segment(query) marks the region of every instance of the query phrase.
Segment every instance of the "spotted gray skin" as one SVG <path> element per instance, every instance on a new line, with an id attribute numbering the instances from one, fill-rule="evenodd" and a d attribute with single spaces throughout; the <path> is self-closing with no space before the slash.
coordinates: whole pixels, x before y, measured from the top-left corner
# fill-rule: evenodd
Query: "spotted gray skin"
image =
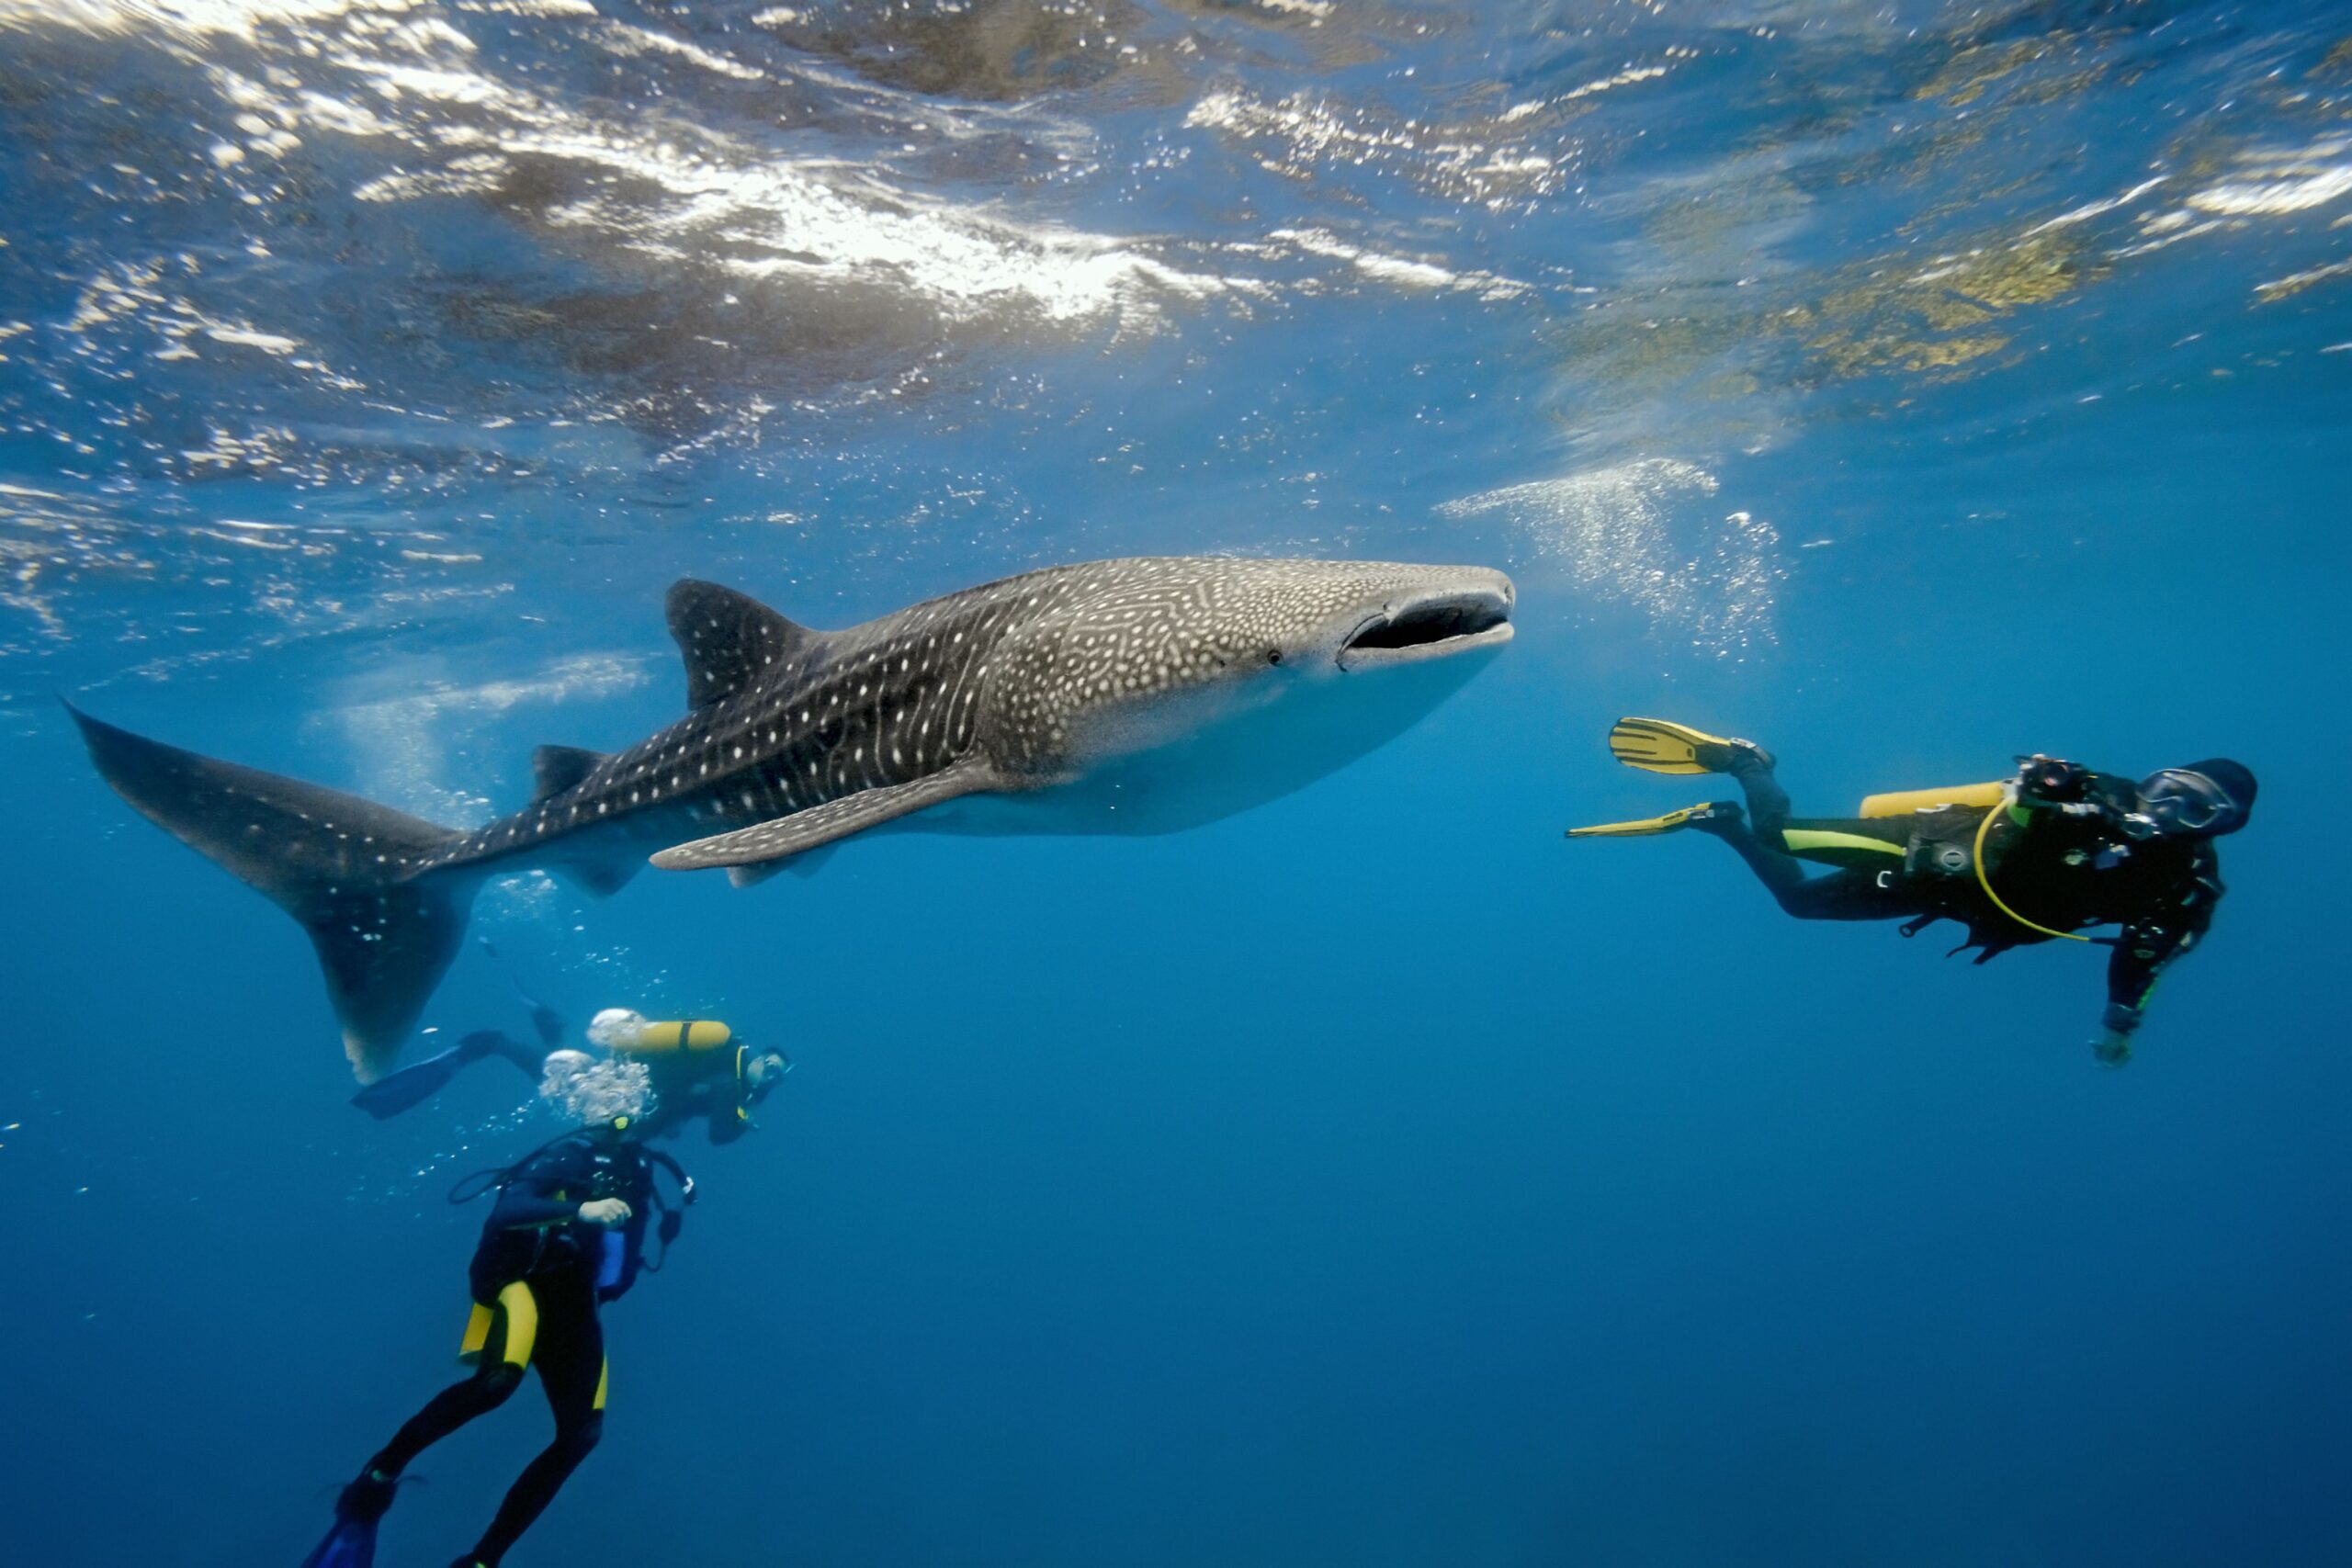
<path id="1" fill-rule="evenodd" d="M 312 934 L 355 1067 L 365 1081 L 388 1066 L 458 946 L 473 893 L 490 874 L 546 865 L 609 893 L 646 863 L 674 869 L 725 865 L 739 884 L 759 880 L 791 857 L 888 824 L 963 831 L 1156 831 L 1211 819 L 1281 794 L 1387 738 L 1462 676 L 1416 683 L 1404 670 L 1498 648 L 1510 638 L 1510 581 L 1484 568 L 1161 557 L 1060 566 L 958 592 L 839 632 L 813 632 L 729 590 L 689 580 L 673 586 L 667 608 L 688 672 L 689 716 L 619 753 L 541 748 L 535 799 L 522 810 L 469 833 L 447 829 L 344 793 L 180 751 L 75 713 L 100 773 L 143 814 L 287 908 Z M 1359 694 L 1378 686 L 1419 693 L 1393 714 L 1372 715 Z M 934 808 L 979 795 L 1023 805 L 1008 816 Z M 1187 771 L 1204 788 L 1171 791 L 1157 773 Z"/>

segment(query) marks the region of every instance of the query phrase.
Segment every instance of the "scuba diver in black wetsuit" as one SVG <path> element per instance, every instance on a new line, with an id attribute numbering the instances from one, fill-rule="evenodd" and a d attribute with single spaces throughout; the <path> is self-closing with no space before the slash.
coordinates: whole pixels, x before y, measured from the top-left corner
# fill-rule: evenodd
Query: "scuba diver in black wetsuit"
<path id="1" fill-rule="evenodd" d="M 2098 941 L 2111 946 L 2102 1036 L 2093 1043 L 2101 1062 L 2122 1066 L 2160 970 L 2202 939 L 2223 891 L 2214 840 L 2247 825 L 2257 787 L 2251 771 L 2225 758 L 2162 770 L 2137 783 L 2047 756 L 2020 757 L 2015 777 L 1996 783 L 1871 796 L 1854 819 L 1792 819 L 1770 754 L 1755 745 L 1655 718 L 1621 718 L 1609 738 L 1611 753 L 1629 766 L 1668 774 L 1726 773 L 1741 783 L 1747 804 L 1710 803 L 1648 819 L 1570 829 L 1568 837 L 1644 836 L 1692 829 L 1729 843 L 1790 914 L 1804 919 L 1865 920 L 1909 917 L 1906 936 L 1942 918 L 1965 924 L 1980 964 L 2010 948 L 2054 940 Z M 2079 929 L 2111 923 L 2124 928 L 2116 938 L 2081 937 Z M 1830 875 L 1808 877 L 1804 861 L 1837 867 Z"/>
<path id="2" fill-rule="evenodd" d="M 427 1447 L 503 1404 L 520 1387 L 526 1368 L 537 1368 L 556 1423 L 555 1437 L 514 1482 L 479 1542 L 452 1568 L 494 1568 L 600 1439 L 607 1369 L 598 1308 L 628 1292 L 639 1274 L 662 1266 L 643 1258 L 649 1218 L 657 1212 L 663 1258 L 683 1226 L 683 1207 L 695 1200 L 694 1184 L 669 1156 L 643 1146 L 641 1118 L 651 1103 L 643 1065 L 606 1061 L 577 1072 L 550 1074 L 548 1089 L 583 1124 L 507 1168 L 460 1182 L 451 1200 L 463 1202 L 493 1186 L 499 1194 L 469 1270 L 472 1307 L 460 1354 L 478 1367 L 474 1374 L 435 1395 L 367 1464 L 337 1498 L 334 1526 L 303 1568 L 368 1568 L 379 1521 L 390 1507 L 403 1470 Z M 655 1183 L 656 1168 L 667 1171 L 680 1190 L 678 1205 L 668 1203 Z"/>
<path id="3" fill-rule="evenodd" d="M 628 1010 L 608 1009 L 597 1014 L 588 1029 L 588 1042 L 620 1059 L 642 1061 L 650 1070 L 656 1106 L 644 1133 L 675 1137 L 692 1120 L 702 1119 L 713 1145 L 729 1144 L 755 1127 L 752 1114 L 793 1066 L 780 1050 L 753 1051 L 724 1023 L 710 1020 L 649 1021 Z M 536 1082 L 556 1066 L 584 1066 L 594 1058 L 561 1045 L 567 1027 L 562 1017 L 516 986 L 516 992 L 527 1007 L 540 1044 L 534 1048 L 494 1030 L 475 1031 L 450 1049 L 387 1074 L 356 1091 L 351 1102 L 379 1120 L 387 1120 L 426 1101 L 472 1062 L 493 1056 L 510 1062 Z"/>
<path id="4" fill-rule="evenodd" d="M 648 1133 L 674 1137 L 691 1120 L 701 1119 L 712 1145 L 730 1144 L 755 1127 L 752 1113 L 791 1070 L 793 1063 L 781 1050 L 754 1051 L 725 1023 L 708 1019 L 650 1021 L 628 1009 L 605 1009 L 593 1018 L 586 1032 L 589 1042 L 617 1059 L 642 1063 L 649 1070 L 656 1106 Z"/>

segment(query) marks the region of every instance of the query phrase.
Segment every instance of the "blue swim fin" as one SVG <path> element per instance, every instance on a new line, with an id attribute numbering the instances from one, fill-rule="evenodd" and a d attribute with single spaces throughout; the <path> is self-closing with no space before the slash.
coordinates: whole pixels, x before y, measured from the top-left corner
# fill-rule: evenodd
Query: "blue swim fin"
<path id="1" fill-rule="evenodd" d="M 470 1032 L 456 1047 L 388 1074 L 356 1092 L 349 1102 L 382 1121 L 410 1110 L 440 1091 L 463 1066 L 493 1055 L 507 1059 L 535 1083 L 538 1077 L 545 1053 L 531 1049 L 493 1030 Z"/>
<path id="2" fill-rule="evenodd" d="M 372 1568 L 378 1530 L 378 1520 L 339 1519 L 324 1540 L 302 1562 L 301 1568 Z"/>
<path id="3" fill-rule="evenodd" d="M 408 1111 L 435 1094 L 448 1083 L 459 1067 L 481 1053 L 469 1053 L 461 1045 L 387 1074 L 355 1092 L 350 1102 L 381 1121 Z"/>
<path id="4" fill-rule="evenodd" d="M 344 1488 L 336 1502 L 334 1524 L 322 1542 L 302 1561 L 301 1568 L 373 1568 L 379 1523 L 392 1502 L 399 1483 L 392 1479 L 379 1479 L 372 1469 Z"/>

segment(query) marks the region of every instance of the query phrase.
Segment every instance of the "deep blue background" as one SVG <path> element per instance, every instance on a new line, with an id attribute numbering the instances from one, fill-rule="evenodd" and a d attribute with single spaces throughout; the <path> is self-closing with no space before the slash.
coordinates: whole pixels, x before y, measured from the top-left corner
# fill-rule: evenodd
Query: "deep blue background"
<path id="1" fill-rule="evenodd" d="M 547 889 L 486 896 L 476 926 L 575 1021 L 607 1004 L 725 1017 L 799 1064 L 746 1144 L 677 1146 L 706 1191 L 672 1267 L 613 1311 L 606 1441 L 513 1562 L 883 1564 L 2324 1564 L 2352 1560 L 2346 1053 L 2340 991 L 2344 495 L 2352 474 L 2352 285 L 2257 305 L 2249 288 L 2341 250 L 2340 201 L 2291 232 L 2253 227 L 2169 251 L 2043 312 L 1986 374 L 1768 386 L 1772 439 L 1693 390 L 1657 388 L 1632 434 L 1527 307 L 1344 294 L 1160 342 L 1000 350 L 1029 380 L 1013 412 L 944 399 L 917 434 L 876 417 L 840 491 L 721 464 L 682 479 L 626 445 L 610 517 L 569 492 L 479 484 L 501 594 L 240 642 L 238 599 L 192 569 L 74 576 L 68 606 L 107 628 L 17 659 L 0 788 L 10 848 L 0 1179 L 12 1236 L 0 1283 L 0 1550 L 20 1562 L 290 1563 L 323 1529 L 332 1487 L 453 1369 L 476 1211 L 443 1204 L 451 1179 L 548 1135 L 494 1067 L 398 1123 L 360 1117 L 302 935 L 256 897 L 141 822 L 93 778 L 47 688 L 167 740 L 354 789 L 407 778 L 352 742 L 355 704 L 541 674 L 560 657 L 618 655 L 643 674 L 601 695 L 426 705 L 430 784 L 517 801 L 533 744 L 625 745 L 674 716 L 682 696 L 657 611 L 669 575 L 719 576 L 818 624 L 843 623 L 1038 558 L 1150 550 L 1284 547 L 1510 565 L 1522 586 L 1518 643 L 1428 722 L 1348 772 L 1243 818 L 1160 840 L 880 839 L 753 891 L 651 873 L 604 905 Z M 1560 828 L 1690 804 L 1707 786 L 1614 769 L 1600 737 L 1618 713 L 1659 713 L 1763 740 L 1803 811 L 1833 815 L 1869 791 L 1989 777 L 2037 749 L 2128 773 L 2224 751 L 2261 773 L 2258 819 L 2222 852 L 2231 895 L 2209 942 L 2166 977 L 2127 1071 L 2092 1063 L 2103 955 L 2053 943 L 1973 970 L 1928 934 L 1786 922 L 1733 859 L 1703 840 L 1566 844 Z M 1675 528 L 1743 508 L 1778 529 L 1767 636 L 1730 648 L 1589 581 L 1496 514 L 1450 521 L 1440 502 L 1613 457 L 1662 453 L 1702 460 L 1722 487 Z M 441 1562 L 469 1540 L 546 1427 L 535 1392 L 428 1456 L 385 1529 L 387 1568 Z M 368 511 L 369 494 L 264 477 L 181 501 L 197 518 Z M 469 953 L 427 1017 L 444 1034 L 523 1023 L 499 968 Z M 23 411 L 71 423 L 18 346 L 15 482 L 73 489 Z M 1614 66 L 1544 56 L 1496 20 L 1491 68 L 1533 96 Z M 2224 79 L 2265 62 L 2240 9 L 2177 6 Z M 232 655 L 111 681 L 164 640 L 175 604 Z M 2075 111 L 2125 127 L 2193 113 L 2159 81 Z M 1020 505 L 910 513 L 984 468 Z M 1829 214 L 1793 252 L 1831 276 L 1842 237 Z M 2308 68 L 2333 36 L 2300 13 L 2280 32 Z M 1543 208 L 1511 231 L 1529 253 L 1579 214 Z M 1471 79 L 1487 58 L 1457 30 L 1430 57 Z M 780 497 L 822 524 L 753 531 Z M 1122 471 L 1107 430 L 1142 441 L 1148 471 Z M 1182 231 L 1172 197 L 1126 222 Z M 1234 446 L 1253 418 L 1290 435 Z"/>

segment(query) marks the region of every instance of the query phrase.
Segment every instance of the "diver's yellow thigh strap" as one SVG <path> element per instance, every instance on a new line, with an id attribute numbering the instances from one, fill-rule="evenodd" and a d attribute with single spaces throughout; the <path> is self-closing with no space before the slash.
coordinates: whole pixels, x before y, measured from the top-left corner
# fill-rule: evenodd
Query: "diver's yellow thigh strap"
<path id="1" fill-rule="evenodd" d="M 507 1323 L 503 1359 L 517 1368 L 529 1365 L 535 1347 L 539 1315 L 535 1297 L 526 1283 L 515 1281 L 505 1286 L 500 1292 L 497 1304 L 506 1312 Z"/>
<path id="2" fill-rule="evenodd" d="M 1900 857 L 1905 853 L 1905 846 L 1874 837 L 1826 830 L 1786 829 L 1780 835 L 1789 852 L 1800 855 L 1809 851 L 1845 850 L 1883 852 Z"/>
<path id="3" fill-rule="evenodd" d="M 476 1361 L 484 1351 L 494 1317 L 493 1308 L 476 1303 L 471 1305 L 468 1321 L 462 1337 L 459 1361 L 469 1363 Z"/>
<path id="4" fill-rule="evenodd" d="M 535 1346 L 539 1316 L 536 1300 L 526 1282 L 514 1281 L 502 1289 L 495 1308 L 476 1303 L 472 1306 L 461 1343 L 460 1360 L 472 1361 L 483 1354 L 498 1311 L 504 1311 L 506 1321 L 502 1359 L 518 1367 L 528 1366 Z"/>
<path id="5" fill-rule="evenodd" d="M 602 1411 L 605 1407 L 608 1385 L 609 1369 L 609 1358 L 603 1360 L 600 1366 L 600 1374 L 594 1399 L 593 1409 Z"/>

